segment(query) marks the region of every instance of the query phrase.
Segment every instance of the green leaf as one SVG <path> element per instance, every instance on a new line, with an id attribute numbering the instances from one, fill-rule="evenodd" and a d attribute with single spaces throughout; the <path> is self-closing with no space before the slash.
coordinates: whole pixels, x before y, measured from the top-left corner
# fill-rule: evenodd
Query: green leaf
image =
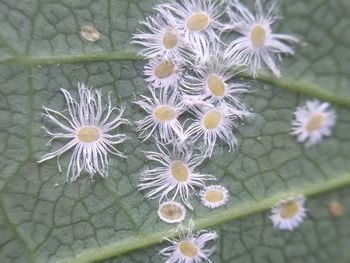
<path id="1" fill-rule="evenodd" d="M 98 1 L 35 1 L 15 1 L 5 0 L 0 2 L 0 147 L 1 151 L 0 202 L 0 254 L 2 262 L 88 262 L 102 260 L 109 262 L 163 262 L 157 251 L 166 245 L 160 242 L 173 231 L 175 227 L 161 223 L 156 214 L 157 202 L 144 199 L 137 189 L 138 177 L 146 162 L 142 150 L 149 150 L 153 145 L 139 141 L 133 127 L 126 127 L 122 129 L 131 139 L 121 147 L 128 157 L 126 162 L 114 157 L 110 169 L 110 176 L 106 181 L 97 176 L 93 184 L 83 178 L 72 184 L 66 183 L 65 171 L 59 173 L 55 159 L 38 165 L 37 160 L 50 149 L 45 146 L 48 139 L 41 127 L 43 123 L 41 115 L 43 105 L 59 110 L 66 108 L 59 88 L 64 87 L 76 95 L 77 83 L 81 81 L 96 88 L 101 88 L 104 94 L 112 91 L 114 104 L 126 103 L 126 117 L 132 122 L 143 117 L 143 113 L 131 103 L 135 94 L 146 93 L 142 70 L 145 62 L 136 56 L 135 49 L 129 43 L 139 21 L 152 12 L 153 1 L 102 0 Z M 216 251 L 212 258 L 214 262 L 347 262 L 350 258 L 348 249 L 350 242 L 350 215 L 346 208 L 350 206 L 350 164 L 348 160 L 350 155 L 350 33 L 350 8 L 348 0 L 290 0 L 281 2 L 282 19 L 275 28 L 281 32 L 292 32 L 300 37 L 306 45 L 298 48 L 295 56 L 286 58 L 282 65 L 282 78 L 277 80 L 265 72 L 253 81 L 250 76 L 244 76 L 254 91 L 241 99 L 256 113 L 254 118 L 241 124 L 237 132 L 241 142 L 237 150 L 230 154 L 225 146 L 217 146 L 212 159 L 205 162 L 199 170 L 215 175 L 220 183 L 229 189 L 231 197 L 226 206 L 212 211 L 200 205 L 199 200 L 194 200 L 194 211 L 188 213 L 187 218 L 194 218 L 197 228 L 212 228 L 220 233 Z M 312 97 L 331 101 L 339 117 L 332 135 L 316 146 L 306 149 L 289 134 L 294 108 Z M 308 217 L 296 231 L 286 232 L 274 230 L 269 219 L 269 209 L 278 200 L 293 193 L 302 193 L 312 198 L 307 201 Z M 80 37 L 80 27 L 92 24 L 101 34 L 100 40 L 94 43 Z M 337 200 L 344 205 L 344 215 L 337 220 L 327 213 L 330 200 Z M 69 154 L 62 157 L 61 164 L 65 169 Z M 57 141 L 53 146 L 57 147 L 64 142 Z"/>

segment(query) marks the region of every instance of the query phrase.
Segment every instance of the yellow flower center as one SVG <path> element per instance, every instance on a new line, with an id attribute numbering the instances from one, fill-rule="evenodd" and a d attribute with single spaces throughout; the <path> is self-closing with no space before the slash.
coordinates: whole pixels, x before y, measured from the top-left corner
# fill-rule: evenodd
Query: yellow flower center
<path id="1" fill-rule="evenodd" d="M 181 209 L 181 208 L 174 204 L 165 204 L 160 208 L 159 212 L 163 218 L 165 218 L 169 220 L 176 220 L 182 217 L 183 216 L 183 212 Z"/>
<path id="2" fill-rule="evenodd" d="M 266 33 L 265 29 L 261 26 L 260 25 L 255 25 L 251 31 L 250 36 L 251 43 L 254 48 L 261 48 L 264 46 L 266 38 Z"/>
<path id="3" fill-rule="evenodd" d="M 306 126 L 306 130 L 309 132 L 312 132 L 318 129 L 322 126 L 324 118 L 323 115 L 318 113 L 319 114 L 313 114 L 310 118 Z"/>
<path id="4" fill-rule="evenodd" d="M 173 162 L 172 163 L 170 167 L 170 168 L 172 176 L 179 182 L 182 183 L 187 181 L 189 175 L 187 166 L 181 161 L 179 160 L 177 160 Z"/>
<path id="5" fill-rule="evenodd" d="M 159 79 L 163 79 L 168 77 L 172 75 L 175 66 L 173 62 L 168 60 L 161 63 L 155 67 L 154 72 L 155 76 Z"/>
<path id="6" fill-rule="evenodd" d="M 175 119 L 176 117 L 176 113 L 175 109 L 169 106 L 165 105 L 159 105 L 154 111 L 154 115 L 156 119 L 160 122 L 167 122 Z"/>
<path id="7" fill-rule="evenodd" d="M 217 96 L 223 96 L 225 93 L 225 82 L 218 77 L 217 75 L 211 74 L 207 79 L 207 84 L 209 89 L 212 94 L 212 95 Z"/>
<path id="8" fill-rule="evenodd" d="M 194 244 L 192 242 L 188 241 L 184 240 L 186 241 L 182 241 L 179 245 L 179 249 L 182 254 L 187 257 L 192 258 L 193 258 L 198 255 L 198 247 Z"/>
<path id="9" fill-rule="evenodd" d="M 198 12 L 193 14 L 187 19 L 187 20 L 186 24 L 189 31 L 196 32 L 201 31 L 205 29 L 209 26 L 209 16 L 204 12 Z"/>
<path id="10" fill-rule="evenodd" d="M 99 140 L 101 137 L 101 132 L 98 128 L 91 126 L 82 126 L 78 131 L 76 135 L 79 140 L 80 141 L 84 143 L 90 143 Z"/>
<path id="11" fill-rule="evenodd" d="M 215 109 L 214 109 L 212 110 L 211 110 L 207 113 L 206 114 L 203 119 L 203 125 L 205 129 L 213 129 L 218 128 L 216 127 L 220 124 L 221 118 L 221 114 L 219 110 Z"/>
<path id="12" fill-rule="evenodd" d="M 175 47 L 177 43 L 177 35 L 171 30 L 167 30 L 164 34 L 162 40 L 163 46 L 167 49 L 171 49 Z"/>
<path id="13" fill-rule="evenodd" d="M 288 201 L 280 206 L 280 216 L 284 219 L 289 219 L 294 217 L 299 211 L 299 204 L 295 201 Z"/>
<path id="14" fill-rule="evenodd" d="M 205 193 L 204 197 L 208 202 L 212 203 L 216 203 L 222 201 L 224 197 L 224 193 L 220 190 L 216 189 L 210 189 Z"/>

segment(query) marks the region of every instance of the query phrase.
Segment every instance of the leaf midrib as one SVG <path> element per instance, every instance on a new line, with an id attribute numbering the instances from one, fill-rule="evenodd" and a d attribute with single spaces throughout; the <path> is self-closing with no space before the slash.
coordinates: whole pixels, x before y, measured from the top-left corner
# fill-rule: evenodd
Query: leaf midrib
<path id="1" fill-rule="evenodd" d="M 245 217 L 254 214 L 268 210 L 278 201 L 289 197 L 296 194 L 302 194 L 307 197 L 311 197 L 317 195 L 350 185 L 350 173 L 343 176 L 323 181 L 319 183 L 314 183 L 304 187 L 291 189 L 290 191 L 277 194 L 257 202 L 250 202 L 242 203 L 237 207 L 226 209 L 201 219 L 194 220 L 196 229 L 210 228 L 214 226 Z M 59 263 L 78 263 L 93 262 L 121 255 L 135 250 L 145 248 L 160 243 L 166 238 L 171 236 L 177 228 L 174 228 L 150 234 L 140 237 L 136 237 L 119 242 L 116 242 L 106 246 L 86 250 L 80 253 L 75 257 L 63 259 Z"/>
<path id="2" fill-rule="evenodd" d="M 0 60 L 0 64 L 21 64 L 29 66 L 39 65 L 62 64 L 92 62 L 114 61 L 121 60 L 140 60 L 145 59 L 137 54 L 134 50 L 125 50 L 123 51 L 113 52 L 71 55 L 47 56 L 32 56 L 18 55 L 14 57 Z M 327 89 L 317 85 L 285 78 L 277 79 L 271 75 L 261 74 L 254 78 L 251 75 L 243 73 L 239 73 L 237 76 L 252 80 L 253 79 L 258 80 L 264 83 L 270 84 L 276 87 L 290 91 L 299 93 L 322 100 L 328 101 L 336 105 L 350 108 L 350 97 L 339 96 L 330 92 L 327 92 Z"/>

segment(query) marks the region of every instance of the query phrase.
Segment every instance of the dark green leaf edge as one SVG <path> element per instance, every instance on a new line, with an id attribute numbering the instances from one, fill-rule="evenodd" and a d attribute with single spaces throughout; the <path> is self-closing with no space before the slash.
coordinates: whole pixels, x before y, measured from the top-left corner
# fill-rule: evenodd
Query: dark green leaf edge
<path id="1" fill-rule="evenodd" d="M 239 219 L 253 214 L 268 210 L 278 201 L 296 194 L 302 194 L 307 197 L 310 197 L 335 190 L 350 185 L 350 173 L 343 176 L 330 179 L 329 180 L 314 184 L 301 188 L 297 188 L 261 200 L 257 202 L 246 202 L 234 208 L 227 209 L 211 215 L 205 218 L 195 220 L 195 225 L 196 229 L 200 229 L 209 228 L 219 224 Z M 60 263 L 79 263 L 92 262 L 118 256 L 139 249 L 145 248 L 162 242 L 164 238 L 169 237 L 173 234 L 176 228 L 144 236 L 140 236 L 120 242 L 113 243 L 107 246 L 86 250 L 82 252 L 75 257 L 61 260 Z"/>

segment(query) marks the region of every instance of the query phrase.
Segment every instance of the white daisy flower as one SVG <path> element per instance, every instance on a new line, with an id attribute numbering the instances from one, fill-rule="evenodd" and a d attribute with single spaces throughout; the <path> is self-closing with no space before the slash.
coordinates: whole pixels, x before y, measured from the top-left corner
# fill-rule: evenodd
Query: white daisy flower
<path id="1" fill-rule="evenodd" d="M 281 60 L 281 54 L 294 54 L 293 50 L 287 43 L 295 43 L 299 41 L 296 37 L 285 34 L 276 34 L 272 32 L 271 26 L 277 18 L 272 13 L 276 6 L 275 2 L 272 3 L 268 11 L 264 12 L 260 0 L 256 0 L 255 9 L 255 15 L 249 11 L 246 7 L 235 0 L 232 6 L 237 12 L 228 9 L 227 13 L 230 18 L 232 24 L 226 26 L 226 30 L 229 29 L 234 30 L 243 35 L 234 40 L 229 44 L 224 56 L 231 59 L 234 64 L 238 62 L 244 64 L 249 65 L 251 73 L 255 76 L 262 66 L 263 61 L 276 77 L 280 77 L 280 72 L 276 64 L 276 60 Z"/>
<path id="2" fill-rule="evenodd" d="M 184 219 L 186 215 L 186 210 L 184 206 L 178 202 L 174 201 L 167 201 L 160 204 L 157 212 L 160 219 L 165 222 L 168 223 L 179 223 L 184 220 Z"/>
<path id="3" fill-rule="evenodd" d="M 211 41 L 221 41 L 214 30 L 221 27 L 223 25 L 218 21 L 223 12 L 221 3 L 216 0 L 204 0 L 200 1 L 196 0 L 179 0 L 179 2 L 173 2 L 170 4 L 164 4 L 156 8 L 161 13 L 163 9 L 172 11 L 172 12 L 177 20 L 175 24 L 180 32 L 183 33 L 185 42 L 191 49 L 191 50 L 197 54 L 197 58 L 200 59 L 207 54 Z"/>
<path id="4" fill-rule="evenodd" d="M 186 60 L 185 53 L 185 47 L 182 36 L 179 31 L 174 25 L 176 24 L 176 20 L 169 11 L 164 9 L 161 14 L 159 14 L 154 17 L 149 17 L 142 23 L 146 28 L 147 32 L 142 32 L 135 34 L 133 43 L 136 43 L 144 47 L 140 52 L 140 54 L 149 58 L 161 57 L 167 60 L 175 60 L 179 61 Z"/>
<path id="5" fill-rule="evenodd" d="M 299 226 L 303 220 L 306 216 L 306 210 L 304 207 L 305 198 L 301 195 L 295 197 L 291 197 L 286 200 L 278 201 L 271 211 L 272 215 L 270 217 L 273 223 L 274 227 L 283 230 L 292 230 Z"/>
<path id="6" fill-rule="evenodd" d="M 229 197 L 229 193 L 227 189 L 224 187 L 220 185 L 210 185 L 201 190 L 199 194 L 200 197 L 203 205 L 210 208 L 216 208 L 222 206 L 227 202 Z"/>
<path id="7" fill-rule="evenodd" d="M 120 151 L 115 148 L 115 145 L 119 144 L 126 140 L 126 135 L 116 133 L 115 130 L 119 125 L 129 123 L 127 120 L 121 117 L 124 111 L 123 105 L 120 109 L 112 107 L 110 95 L 108 98 L 107 108 L 102 106 L 101 91 L 88 89 L 84 84 L 78 84 L 79 102 L 74 99 L 67 90 L 61 89 L 64 95 L 68 108 L 69 115 L 67 116 L 58 111 L 44 107 L 44 116 L 54 124 L 58 126 L 61 131 L 57 132 L 52 132 L 45 128 L 46 132 L 53 138 L 48 143 L 55 139 L 66 139 L 70 140 L 66 145 L 55 151 L 44 155 L 39 162 L 43 162 L 50 159 L 57 157 L 59 170 L 61 171 L 59 161 L 60 155 L 73 148 L 73 152 L 68 166 L 67 175 L 67 180 L 71 181 L 75 181 L 84 169 L 92 178 L 97 172 L 105 179 L 108 175 L 108 167 L 109 161 L 108 154 L 116 155 L 120 157 L 125 157 Z M 118 115 L 112 114 L 116 111 L 120 111 Z"/>
<path id="8" fill-rule="evenodd" d="M 190 220 L 189 225 L 187 229 L 180 225 L 176 233 L 178 236 L 177 238 L 165 239 L 171 243 L 171 245 L 161 250 L 160 254 L 167 257 L 165 263 L 211 263 L 211 260 L 209 258 L 215 250 L 214 246 L 209 247 L 207 243 L 215 241 L 219 237 L 215 231 L 202 230 L 194 233 L 194 225 L 192 220 Z"/>
<path id="9" fill-rule="evenodd" d="M 204 102 L 198 107 L 192 107 L 191 110 L 196 118 L 194 121 L 186 130 L 183 138 L 188 139 L 193 142 L 196 142 L 199 138 L 203 138 L 202 150 L 205 155 L 209 157 L 211 156 L 215 145 L 218 138 L 225 142 L 229 147 L 229 151 L 233 150 L 238 141 L 236 137 L 232 131 L 237 125 L 235 121 L 238 117 L 242 117 L 247 115 L 250 113 L 240 110 L 236 109 L 227 105 L 223 103 L 216 107 L 213 105 L 206 104 Z"/>
<path id="10" fill-rule="evenodd" d="M 330 104 L 327 102 L 322 103 L 319 101 L 316 100 L 312 101 L 307 101 L 305 105 L 297 108 L 296 112 L 294 113 L 295 119 L 292 123 L 292 134 L 297 136 L 298 142 L 306 142 L 306 146 L 310 146 L 318 143 L 322 140 L 324 136 L 329 136 L 331 133 L 331 131 L 336 122 L 336 115 L 334 110 L 329 110 Z"/>
<path id="11" fill-rule="evenodd" d="M 202 163 L 204 159 L 204 156 L 195 155 L 186 147 L 174 144 L 171 152 L 164 146 L 157 143 L 158 152 L 145 152 L 147 159 L 160 163 L 160 166 L 153 169 L 147 169 L 142 172 L 139 187 L 140 190 L 150 190 L 146 195 L 147 198 L 160 198 L 160 202 L 164 198 L 168 199 L 170 194 L 173 201 L 179 194 L 182 201 L 188 208 L 193 209 L 193 208 L 189 202 L 190 195 L 195 191 L 195 187 L 201 188 L 205 186 L 205 181 L 210 180 L 215 180 L 214 176 L 200 174 L 194 171 L 196 167 Z"/>
<path id="12" fill-rule="evenodd" d="M 205 100 L 210 103 L 228 101 L 232 103 L 237 107 L 243 109 L 245 108 L 238 98 L 239 94 L 247 92 L 246 86 L 242 84 L 233 82 L 234 75 L 232 67 L 228 65 L 227 61 L 224 60 L 219 57 L 219 52 L 214 52 L 215 56 L 213 56 L 207 61 L 203 67 L 198 67 L 194 74 L 196 75 L 189 74 L 180 81 L 181 85 L 180 87 L 183 92 L 192 96 L 196 96 L 200 100 Z"/>
<path id="13" fill-rule="evenodd" d="M 144 73 L 146 77 L 145 81 L 150 84 L 155 88 L 161 88 L 165 87 L 165 88 L 176 85 L 181 77 L 181 73 L 183 65 L 181 62 L 169 59 L 165 59 L 153 58 L 145 65 L 144 69 Z"/>
<path id="14" fill-rule="evenodd" d="M 183 130 L 182 126 L 177 118 L 185 111 L 185 106 L 182 100 L 181 94 L 174 88 L 171 92 L 165 89 L 159 91 L 159 99 L 156 93 L 157 91 L 150 89 L 151 95 L 152 93 L 152 98 L 147 97 L 142 95 L 143 100 L 136 102 L 141 108 L 145 110 L 148 115 L 142 120 L 137 121 L 136 123 L 138 126 L 136 130 L 140 133 L 140 137 L 146 140 L 157 130 L 159 137 L 162 142 L 169 142 L 174 140 L 183 136 Z"/>

